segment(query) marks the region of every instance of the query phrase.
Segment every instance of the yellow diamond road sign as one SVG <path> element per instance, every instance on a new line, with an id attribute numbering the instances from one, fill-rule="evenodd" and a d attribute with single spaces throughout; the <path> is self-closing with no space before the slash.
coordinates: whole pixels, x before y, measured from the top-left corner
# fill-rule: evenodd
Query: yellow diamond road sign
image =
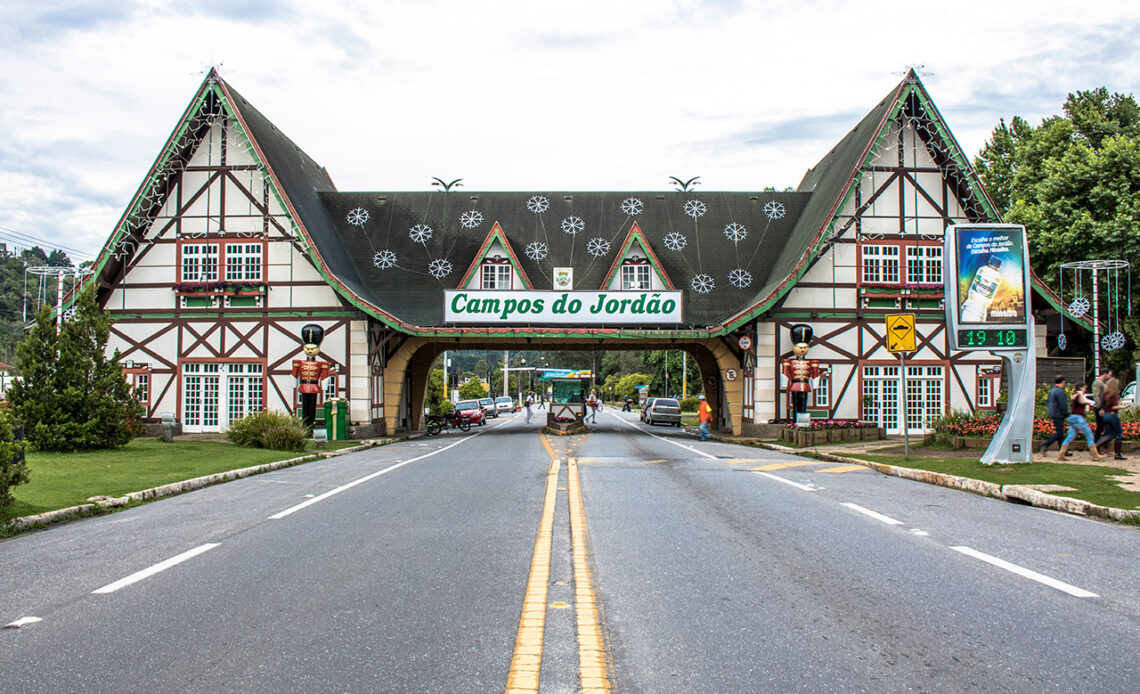
<path id="1" fill-rule="evenodd" d="M 887 344 L 889 351 L 893 353 L 904 352 L 916 352 L 915 314 L 893 314 L 886 316 L 886 326 Z"/>

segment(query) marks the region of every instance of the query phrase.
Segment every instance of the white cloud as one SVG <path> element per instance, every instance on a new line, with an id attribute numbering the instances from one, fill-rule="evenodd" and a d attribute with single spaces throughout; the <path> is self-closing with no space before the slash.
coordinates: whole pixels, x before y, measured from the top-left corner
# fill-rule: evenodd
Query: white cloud
<path id="1" fill-rule="evenodd" d="M 1132 93 L 1140 79 L 1134 35 L 1140 22 L 1140 6 L 1116 1 L 1078 8 L 1056 0 L 996 3 L 973 0 L 929 8 L 910 2 L 699 2 L 695 0 L 550 3 L 429 0 L 418 2 L 196 2 L 173 11 L 167 2 L 77 3 L 46 10 L 38 3 L 6 3 L 0 11 L 1 123 L 4 132 L 0 225 L 47 239 L 64 231 L 71 245 L 94 251 L 103 243 L 212 62 L 221 61 L 224 78 L 329 171 L 341 189 L 427 190 L 432 176 L 463 179 L 468 190 L 543 190 L 668 189 L 667 176 L 701 176 L 706 189 L 742 190 L 792 185 L 898 82 L 907 64 L 925 64 L 925 83 L 968 154 L 977 152 L 1000 117 L 1020 115 L 1034 121 L 1058 111 L 1067 92 L 1101 86 Z"/>

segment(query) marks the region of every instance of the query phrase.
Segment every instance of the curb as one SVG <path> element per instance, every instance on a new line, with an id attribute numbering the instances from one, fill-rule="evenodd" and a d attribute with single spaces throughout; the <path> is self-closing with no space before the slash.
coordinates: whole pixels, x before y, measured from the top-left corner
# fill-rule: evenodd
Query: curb
<path id="1" fill-rule="evenodd" d="M 864 466 L 883 474 L 969 492 L 1010 502 L 1019 503 L 1075 515 L 1111 520 L 1120 522 L 1140 520 L 1140 511 L 1101 506 L 1087 501 L 1051 494 L 1023 485 L 1003 485 L 952 475 L 891 465 L 815 451 L 808 451 L 756 440 L 755 445 L 768 449 L 790 454 L 817 458 L 823 460 Z M 719 438 L 723 442 L 739 443 Z"/>
<path id="2" fill-rule="evenodd" d="M 305 463 L 390 444 L 408 436 L 366 440 L 360 445 L 333 451 L 312 453 L 289 459 L 203 476 L 130 493 L 120 497 L 97 497 L 90 503 L 59 509 L 38 514 L 10 519 L 0 527 L 4 530 L 17 532 L 91 515 L 99 514 L 134 503 L 142 503 L 199 490 L 210 486 Z"/>

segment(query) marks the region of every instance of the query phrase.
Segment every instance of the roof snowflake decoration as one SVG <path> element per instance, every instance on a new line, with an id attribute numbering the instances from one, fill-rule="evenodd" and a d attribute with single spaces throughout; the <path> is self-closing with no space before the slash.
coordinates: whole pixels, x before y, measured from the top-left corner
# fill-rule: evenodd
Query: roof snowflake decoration
<path id="1" fill-rule="evenodd" d="M 460 214 L 460 224 L 463 229 L 474 229 L 481 225 L 484 218 L 482 213 L 476 210 L 470 210 Z"/>
<path id="2" fill-rule="evenodd" d="M 428 271 L 435 279 L 440 279 L 452 273 L 453 267 L 452 263 L 443 259 L 436 259 L 429 264 Z"/>
<path id="3" fill-rule="evenodd" d="M 685 236 L 678 232 L 671 232 L 663 238 L 664 245 L 670 250 L 675 251 L 680 251 L 687 246 L 687 240 Z"/>
<path id="4" fill-rule="evenodd" d="M 426 242 L 432 238 L 433 232 L 432 228 L 425 224 L 418 224 L 410 228 L 409 233 L 410 239 L 417 243 L 426 244 Z"/>
<path id="5" fill-rule="evenodd" d="M 596 258 L 606 255 L 610 249 L 610 242 L 600 237 L 595 237 L 588 242 L 586 248 L 587 252 L 592 256 Z"/>
<path id="6" fill-rule="evenodd" d="M 785 216 L 785 208 L 783 204 L 775 201 L 768 201 L 763 207 L 763 211 L 770 221 L 782 218 Z"/>
<path id="7" fill-rule="evenodd" d="M 742 289 L 751 285 L 752 281 L 752 274 L 742 268 L 738 268 L 731 271 L 728 276 L 730 284 L 735 288 Z"/>
<path id="8" fill-rule="evenodd" d="M 622 201 L 621 206 L 621 211 L 627 215 L 632 216 L 638 215 L 644 210 L 644 204 L 640 199 L 633 197 L 629 197 Z"/>
<path id="9" fill-rule="evenodd" d="M 725 236 L 735 244 L 737 244 L 747 236 L 747 230 L 745 226 L 741 224 L 733 222 L 725 226 L 724 231 Z"/>
<path id="10" fill-rule="evenodd" d="M 1122 332 L 1117 331 L 1108 334 L 1103 337 L 1101 341 L 1102 348 L 1107 351 L 1114 351 L 1123 348 L 1125 345 L 1126 339 Z"/>
<path id="11" fill-rule="evenodd" d="M 546 243 L 537 241 L 528 244 L 525 249 L 525 255 L 530 259 L 534 261 L 540 261 L 545 259 L 549 254 L 549 249 Z"/>
<path id="12" fill-rule="evenodd" d="M 539 195 L 535 195 L 529 198 L 526 204 L 528 210 L 535 214 L 540 214 L 546 212 L 549 208 L 549 201 L 547 197 Z"/>
<path id="13" fill-rule="evenodd" d="M 694 275 L 691 281 L 691 288 L 698 293 L 702 294 L 706 294 L 712 291 L 715 287 L 715 280 L 710 275 L 702 273 Z"/>
<path id="14" fill-rule="evenodd" d="M 365 208 L 358 207 L 349 211 L 346 216 L 346 221 L 351 225 L 361 227 L 367 222 L 370 217 L 370 214 Z"/>
<path id="15" fill-rule="evenodd" d="M 376 253 L 373 255 L 373 265 L 379 269 L 388 269 L 396 265 L 397 257 L 393 251 L 387 249 Z"/>
<path id="16" fill-rule="evenodd" d="M 561 230 L 568 234 L 575 235 L 584 230 L 585 224 L 581 217 L 574 216 L 569 216 L 561 221 Z"/>
<path id="17" fill-rule="evenodd" d="M 705 215 L 707 211 L 707 206 L 702 201 L 694 199 L 686 202 L 683 208 L 685 214 L 696 220 L 696 219 Z"/>

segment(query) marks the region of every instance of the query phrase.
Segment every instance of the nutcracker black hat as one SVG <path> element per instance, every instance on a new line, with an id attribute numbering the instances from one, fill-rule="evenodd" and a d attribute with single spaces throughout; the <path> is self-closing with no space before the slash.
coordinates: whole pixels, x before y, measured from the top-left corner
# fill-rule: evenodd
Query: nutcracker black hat
<path id="1" fill-rule="evenodd" d="M 319 346 L 323 338 L 324 332 L 323 328 L 319 325 L 315 324 L 306 324 L 301 330 L 301 335 L 303 344 L 313 344 Z"/>
<path id="2" fill-rule="evenodd" d="M 802 324 L 796 324 L 791 327 L 790 332 L 793 345 L 809 345 L 813 337 L 813 330 L 810 325 Z"/>

